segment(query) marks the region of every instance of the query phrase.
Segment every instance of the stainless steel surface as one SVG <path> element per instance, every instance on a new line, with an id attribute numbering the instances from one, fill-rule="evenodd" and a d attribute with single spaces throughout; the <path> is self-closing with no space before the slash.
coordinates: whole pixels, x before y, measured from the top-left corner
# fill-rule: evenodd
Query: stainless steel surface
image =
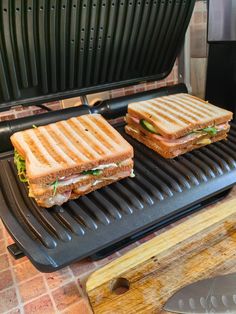
<path id="1" fill-rule="evenodd" d="M 202 280 L 194 283 L 183 288 L 174 294 L 168 301 L 164 307 L 164 310 L 176 313 L 193 313 L 197 314 L 206 313 L 236 313 L 236 273 L 220 276 L 209 279 Z"/>
<path id="2" fill-rule="evenodd" d="M 236 41 L 236 0 L 209 0 L 209 13 L 208 36 L 208 41 Z"/>
<path id="3" fill-rule="evenodd" d="M 80 97 L 82 104 L 89 105 L 88 99 L 86 95 L 84 95 L 80 96 Z"/>

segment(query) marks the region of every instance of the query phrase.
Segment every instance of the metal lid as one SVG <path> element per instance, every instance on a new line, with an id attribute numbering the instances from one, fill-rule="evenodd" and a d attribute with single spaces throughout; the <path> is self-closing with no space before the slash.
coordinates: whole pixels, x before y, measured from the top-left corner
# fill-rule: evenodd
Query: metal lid
<path id="1" fill-rule="evenodd" d="M 35 103 L 58 99 L 115 88 L 148 80 L 158 80 L 168 75 L 172 68 L 179 50 L 194 7 L 195 0 L 90 0 L 25 0 L 2 0 L 0 4 L 0 110 L 16 104 Z"/>

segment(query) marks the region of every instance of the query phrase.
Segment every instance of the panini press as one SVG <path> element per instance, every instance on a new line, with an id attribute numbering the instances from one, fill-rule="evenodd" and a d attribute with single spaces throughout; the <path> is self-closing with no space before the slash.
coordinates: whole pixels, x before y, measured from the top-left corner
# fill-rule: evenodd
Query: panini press
<path id="1" fill-rule="evenodd" d="M 126 113 L 128 103 L 180 92 L 188 92 L 184 84 L 177 85 L 104 101 L 93 107 L 86 105 L 49 112 L 35 116 L 0 122 L 0 215 L 7 229 L 16 242 L 8 248 L 16 258 L 26 254 L 37 269 L 44 272 L 51 272 L 88 256 L 98 259 L 108 255 L 126 245 L 139 239 L 147 234 L 222 198 L 236 182 L 236 125 L 232 123 L 230 133 L 227 140 L 212 144 L 171 160 L 164 159 L 151 150 L 124 133 L 124 122 L 122 118 Z M 169 74 L 179 53 L 195 2 L 191 0 L 131 0 L 127 1 L 121 0 L 49 0 L 2 0 L 0 4 L 1 25 L 0 32 L 0 109 L 4 110 L 19 104 L 26 106 L 34 104 L 46 108 L 43 104 L 50 101 L 121 87 L 145 81 L 160 80 Z M 135 178 L 127 178 L 75 200 L 49 209 L 39 208 L 28 195 L 27 185 L 19 182 L 13 161 L 13 150 L 9 138 L 14 132 L 34 126 L 39 126 L 74 116 L 93 113 L 101 113 L 134 147 Z"/>

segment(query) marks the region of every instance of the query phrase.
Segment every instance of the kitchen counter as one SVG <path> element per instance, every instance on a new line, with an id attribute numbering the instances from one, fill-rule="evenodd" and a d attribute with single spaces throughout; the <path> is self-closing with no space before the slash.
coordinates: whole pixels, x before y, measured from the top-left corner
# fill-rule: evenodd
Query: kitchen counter
<path id="1" fill-rule="evenodd" d="M 0 225 L 0 313 L 4 314 L 7 313 L 28 313 L 32 314 L 37 313 L 65 313 L 69 314 L 76 313 L 92 313 L 88 305 L 84 286 L 87 278 L 90 273 L 120 256 L 135 247 L 147 241 L 174 226 L 171 225 L 154 233 L 139 241 L 129 246 L 102 260 L 94 262 L 89 259 L 82 260 L 54 273 L 39 273 L 26 257 L 16 260 L 9 254 L 6 247 L 14 241 L 11 238 L 1 222 Z M 236 198 L 236 186 L 225 199 L 221 201 L 223 203 L 232 198 Z M 175 225 L 186 219 L 190 219 L 195 213 L 175 223 Z M 206 211 L 209 207 L 202 210 Z"/>

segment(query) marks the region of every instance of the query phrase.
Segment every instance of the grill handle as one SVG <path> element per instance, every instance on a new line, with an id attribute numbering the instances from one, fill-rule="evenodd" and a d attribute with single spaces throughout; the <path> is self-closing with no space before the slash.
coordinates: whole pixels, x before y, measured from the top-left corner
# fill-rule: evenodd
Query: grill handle
<path id="1" fill-rule="evenodd" d="M 186 93 L 188 92 L 185 84 L 181 83 L 180 84 L 138 93 L 126 96 L 111 99 L 103 101 L 99 105 L 92 107 L 87 106 L 89 105 L 82 105 L 78 107 L 67 108 L 62 110 L 52 111 L 45 113 L 33 116 L 26 117 L 7 121 L 0 122 L 0 153 L 6 152 L 12 150 L 12 146 L 11 144 L 10 137 L 13 133 L 27 129 L 32 127 L 33 125 L 38 126 L 45 125 L 51 123 L 56 122 L 63 119 L 67 119 L 72 117 L 86 114 L 97 113 L 101 114 L 107 119 L 111 119 L 126 115 L 128 103 L 145 100 L 177 93 Z"/>
<path id="2" fill-rule="evenodd" d="M 158 97 L 165 96 L 172 94 L 181 93 L 186 93 L 188 92 L 186 87 L 185 84 L 182 83 L 175 85 L 161 88 L 147 91 L 134 94 L 106 100 L 97 105 L 92 108 L 92 112 L 101 114 L 107 119 L 112 119 L 117 117 L 124 116 L 127 112 L 127 107 L 129 103 L 134 102 L 146 100 Z"/>

